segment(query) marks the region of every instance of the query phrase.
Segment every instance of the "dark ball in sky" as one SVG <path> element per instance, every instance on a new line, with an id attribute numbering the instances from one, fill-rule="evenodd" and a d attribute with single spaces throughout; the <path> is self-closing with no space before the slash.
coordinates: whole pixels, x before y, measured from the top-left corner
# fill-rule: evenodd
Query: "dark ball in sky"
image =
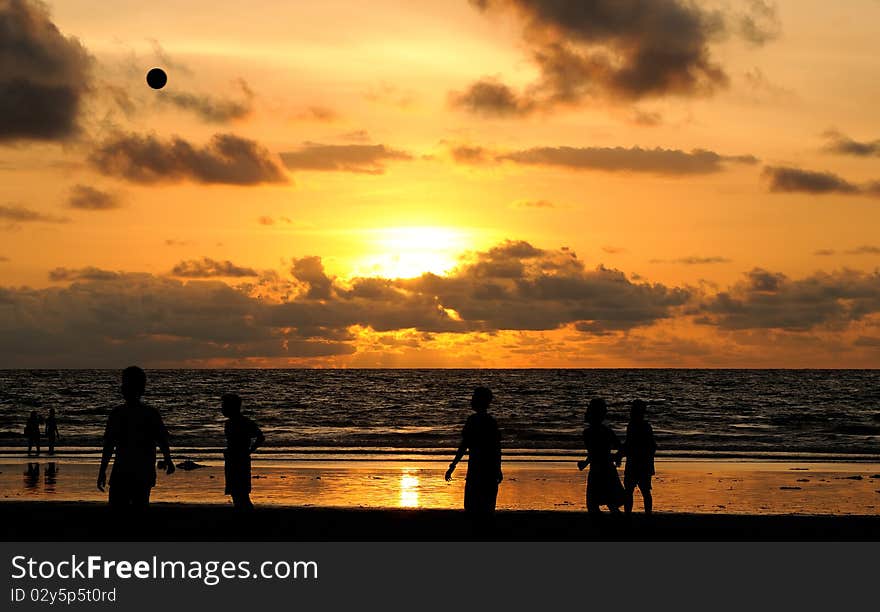
<path id="1" fill-rule="evenodd" d="M 152 68 L 147 74 L 146 79 L 149 86 L 154 89 L 161 89 L 167 84 L 167 74 L 160 68 Z"/>

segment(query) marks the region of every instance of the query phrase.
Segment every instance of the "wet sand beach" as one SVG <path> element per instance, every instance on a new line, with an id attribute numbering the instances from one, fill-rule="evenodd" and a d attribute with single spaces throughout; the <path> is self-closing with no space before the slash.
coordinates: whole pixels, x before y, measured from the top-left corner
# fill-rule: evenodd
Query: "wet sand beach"
<path id="1" fill-rule="evenodd" d="M 804 462 L 681 459 L 658 461 L 654 487 L 655 510 L 660 513 L 763 515 L 880 515 L 880 464 L 863 462 Z M 312 507 L 363 509 L 458 509 L 463 505 L 464 465 L 449 484 L 443 480 L 446 461 L 367 460 L 363 461 L 291 460 L 254 459 L 252 500 L 259 506 Z M 51 507 L 57 502 L 106 502 L 107 496 L 96 489 L 97 460 L 61 456 L 51 459 L 0 458 L 0 502 L 28 502 L 37 507 Z M 585 510 L 585 472 L 578 472 L 573 461 L 507 460 L 504 465 L 505 480 L 499 489 L 498 510 L 580 512 Z M 160 473 L 152 495 L 152 502 L 227 505 L 230 499 L 223 494 L 223 463 L 215 459 L 198 459 L 199 469 L 181 470 L 170 476 Z M 635 509 L 641 511 L 641 498 L 636 491 Z"/>

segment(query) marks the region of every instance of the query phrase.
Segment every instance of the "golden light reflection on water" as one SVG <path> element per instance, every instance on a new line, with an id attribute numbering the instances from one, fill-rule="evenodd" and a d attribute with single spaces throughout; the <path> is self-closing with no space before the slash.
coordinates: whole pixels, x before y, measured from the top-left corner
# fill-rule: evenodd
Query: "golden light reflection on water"
<path id="1" fill-rule="evenodd" d="M 401 476 L 400 481 L 400 492 L 399 503 L 400 507 L 409 508 L 414 508 L 419 506 L 419 478 L 410 472 L 405 470 Z"/>

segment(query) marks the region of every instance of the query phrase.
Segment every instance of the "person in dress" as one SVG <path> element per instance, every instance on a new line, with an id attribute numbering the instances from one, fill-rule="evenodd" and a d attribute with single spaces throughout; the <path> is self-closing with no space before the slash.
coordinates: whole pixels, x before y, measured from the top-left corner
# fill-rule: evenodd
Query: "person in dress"
<path id="1" fill-rule="evenodd" d="M 583 418 L 587 424 L 583 432 L 583 439 L 586 450 L 586 458 L 578 462 L 578 469 L 583 470 L 588 466 L 590 467 L 587 480 L 586 497 L 587 510 L 592 515 L 601 514 L 601 506 L 607 506 L 612 513 L 618 513 L 624 498 L 624 491 L 615 466 L 612 451 L 620 448 L 620 443 L 615 433 L 603 422 L 607 415 L 607 404 L 602 398 L 594 398 L 590 402 Z"/>
<path id="2" fill-rule="evenodd" d="M 501 444 L 500 433 L 496 419 L 487 412 L 494 396 L 487 387 L 478 387 L 473 392 L 471 406 L 474 413 L 468 417 L 462 432 L 461 443 L 445 475 L 446 481 L 450 480 L 457 465 L 467 452 L 468 460 L 464 499 L 464 506 L 466 513 L 479 522 L 489 522 L 494 514 L 499 484 L 503 479 L 501 467 Z"/>

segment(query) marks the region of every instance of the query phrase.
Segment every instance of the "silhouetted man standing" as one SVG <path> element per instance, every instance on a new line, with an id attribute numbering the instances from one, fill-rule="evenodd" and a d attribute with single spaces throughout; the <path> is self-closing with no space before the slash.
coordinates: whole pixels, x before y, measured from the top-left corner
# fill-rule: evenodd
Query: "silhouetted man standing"
<path id="1" fill-rule="evenodd" d="M 456 467 L 467 451 L 468 461 L 464 500 L 465 511 L 474 518 L 481 520 L 491 519 L 495 509 L 498 487 L 503 478 L 501 467 L 501 451 L 500 434 L 496 420 L 487 412 L 494 395 L 488 388 L 479 387 L 474 390 L 471 405 L 475 413 L 468 418 L 464 427 L 460 446 L 445 475 L 446 481 L 450 480 Z"/>
<path id="2" fill-rule="evenodd" d="M 113 508 L 143 510 L 148 507 L 151 490 L 156 483 L 156 446 L 160 446 L 165 462 L 167 474 L 172 474 L 175 469 L 171 458 L 166 429 L 159 412 L 141 401 L 146 385 L 146 374 L 140 367 L 132 366 L 123 370 L 121 391 L 126 404 L 114 408 L 108 419 L 104 437 L 104 446 L 97 483 L 98 490 L 104 491 L 107 466 L 115 451 L 115 459 L 110 478 L 109 502 Z"/>

